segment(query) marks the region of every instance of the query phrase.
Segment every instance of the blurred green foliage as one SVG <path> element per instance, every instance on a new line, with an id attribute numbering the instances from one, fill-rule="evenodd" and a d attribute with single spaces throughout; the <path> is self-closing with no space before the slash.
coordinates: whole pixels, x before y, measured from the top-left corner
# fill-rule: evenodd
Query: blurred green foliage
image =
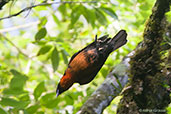
<path id="1" fill-rule="evenodd" d="M 1 21 L 0 26 L 0 30 L 5 37 L 1 36 L 0 39 L 0 114 L 43 114 L 69 114 L 76 113 L 92 93 L 103 81 L 108 73 L 112 70 L 114 66 L 120 62 L 122 58 L 135 48 L 138 43 L 142 40 L 141 36 L 144 28 L 145 22 L 148 18 L 151 12 L 151 9 L 155 1 L 153 0 L 95 0 L 99 3 L 64 3 L 37 7 L 31 10 L 25 12 L 15 17 Z M 79 84 L 74 84 L 72 88 L 68 91 L 64 93 L 57 98 L 55 92 L 57 84 L 67 67 L 68 61 L 73 54 L 94 40 L 95 35 L 101 36 L 108 34 L 112 37 L 121 29 L 125 29 L 128 34 L 128 42 L 126 45 L 112 53 L 94 80 L 89 84 L 80 87 Z M 23 0 L 19 0 L 14 3 L 9 2 L 1 11 L 0 18 L 17 12 L 31 4 L 36 4 L 43 2 L 45 0 L 36 0 L 35 3 L 31 0 L 27 2 Z M 114 114 L 116 110 L 117 104 L 120 97 L 117 97 L 104 112 L 104 114 Z"/>

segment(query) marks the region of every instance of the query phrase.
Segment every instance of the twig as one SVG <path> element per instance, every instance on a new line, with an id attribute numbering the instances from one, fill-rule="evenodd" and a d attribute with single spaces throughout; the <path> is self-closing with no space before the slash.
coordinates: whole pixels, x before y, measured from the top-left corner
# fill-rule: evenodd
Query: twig
<path id="1" fill-rule="evenodd" d="M 4 35 L 0 33 L 0 37 L 1 36 L 12 45 L 12 46 L 16 48 L 18 52 L 19 52 L 23 55 L 28 58 L 31 58 L 26 54 L 19 48 L 10 40 Z"/>
<path id="2" fill-rule="evenodd" d="M 42 62 L 38 61 L 33 58 L 37 57 L 33 55 L 34 56 L 30 56 L 26 54 L 19 48 L 9 39 L 4 35 L 0 33 L 0 37 L 2 37 L 7 41 L 14 47 L 16 48 L 19 53 L 23 55 L 30 60 L 31 60 L 37 63 L 42 66 L 42 67 L 48 71 L 49 75 L 50 76 L 54 74 L 52 74 L 53 72 L 52 68 L 49 69 L 47 65 Z M 56 71 L 57 75 L 63 75 L 61 73 L 57 72 Z M 18 58 L 18 57 L 17 56 L 17 58 Z"/>
<path id="3" fill-rule="evenodd" d="M 38 6 L 45 6 L 55 4 L 64 4 L 69 3 L 67 4 L 76 3 L 100 3 L 107 4 L 107 2 L 103 2 L 93 1 L 87 2 L 89 1 L 85 2 L 83 2 L 79 1 L 81 2 L 77 1 L 79 2 L 71 1 L 62 1 L 60 2 L 54 2 L 42 3 L 30 6 L 25 8 L 21 10 L 17 13 L 10 15 L 6 17 L 0 18 L 0 21 L 4 19 L 7 19 L 18 15 L 25 11 L 26 11 Z"/>

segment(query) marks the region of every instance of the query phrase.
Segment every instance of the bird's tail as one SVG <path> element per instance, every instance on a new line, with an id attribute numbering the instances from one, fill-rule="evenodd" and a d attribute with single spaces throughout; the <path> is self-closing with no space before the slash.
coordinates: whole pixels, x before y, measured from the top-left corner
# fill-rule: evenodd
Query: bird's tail
<path id="1" fill-rule="evenodd" d="M 121 30 L 111 39 L 110 44 L 111 48 L 112 46 L 112 51 L 116 50 L 117 49 L 125 44 L 126 44 L 127 41 L 126 36 L 127 38 L 127 34 L 125 30 Z"/>

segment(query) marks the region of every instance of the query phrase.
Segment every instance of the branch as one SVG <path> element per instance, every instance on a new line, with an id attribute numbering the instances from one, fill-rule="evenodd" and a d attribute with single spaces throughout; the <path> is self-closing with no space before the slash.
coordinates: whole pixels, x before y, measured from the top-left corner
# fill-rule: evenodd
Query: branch
<path id="1" fill-rule="evenodd" d="M 81 4 L 86 3 L 100 3 L 107 4 L 107 2 L 103 2 L 93 1 L 88 2 L 90 1 L 84 2 L 83 2 L 79 1 L 81 2 L 77 1 L 79 2 L 73 1 L 66 1 L 56 2 L 52 1 L 54 2 L 42 3 L 38 4 L 27 7 L 21 10 L 17 13 L 10 15 L 6 17 L 0 18 L 0 21 L 4 19 L 7 19 L 18 15 L 26 11 L 39 6 L 48 6 L 54 4 L 64 4 L 69 3 L 67 4 L 78 3 L 83 3 Z"/>
<path id="2" fill-rule="evenodd" d="M 30 57 L 26 54 L 19 48 L 10 40 L 4 35 L 0 33 L 0 37 L 1 36 L 7 41 L 14 47 L 16 48 L 18 52 L 19 52 L 26 57 L 28 58 Z"/>
<path id="3" fill-rule="evenodd" d="M 46 69 L 49 74 L 49 76 L 53 75 L 53 69 L 47 65 L 42 62 L 39 61 L 35 59 L 36 55 L 34 55 L 30 56 L 25 53 L 11 41 L 11 40 L 1 33 L 0 32 L 0 37 L 2 37 L 7 41 L 15 48 L 16 48 L 17 51 L 28 59 L 33 61 L 37 63 L 43 67 L 45 69 Z M 57 72 L 56 71 L 57 75 L 61 75 L 61 73 Z M 49 78 L 49 77 L 48 76 L 48 78 Z"/>
<path id="4" fill-rule="evenodd" d="M 129 54 L 128 55 L 121 63 L 117 65 L 114 69 L 107 77 L 103 83 L 98 88 L 89 98 L 83 105 L 80 110 L 80 111 L 77 112 L 77 114 L 102 114 L 103 110 L 109 105 L 110 105 L 111 101 L 117 96 L 118 96 L 120 92 L 121 92 L 123 87 L 125 86 L 128 81 L 128 75 L 127 70 L 128 70 L 130 66 L 129 64 L 130 58 L 129 56 L 132 55 L 133 52 Z"/>

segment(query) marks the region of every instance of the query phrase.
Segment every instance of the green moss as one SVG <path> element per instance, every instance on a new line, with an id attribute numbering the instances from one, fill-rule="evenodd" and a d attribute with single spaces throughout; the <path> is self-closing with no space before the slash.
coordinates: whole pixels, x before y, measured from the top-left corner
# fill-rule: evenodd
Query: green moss
<path id="1" fill-rule="evenodd" d="M 139 46 L 135 51 L 134 55 L 131 58 L 130 65 L 130 67 L 131 65 L 129 77 L 130 75 L 130 81 L 128 85 L 132 88 L 130 88 L 123 92 L 123 98 L 122 98 L 118 108 L 118 114 L 122 114 L 125 113 L 129 114 L 136 113 L 140 113 L 138 109 L 163 109 L 169 104 L 170 100 L 169 93 L 164 86 L 163 86 L 166 81 L 166 75 L 163 71 L 162 73 L 163 66 L 161 65 L 163 61 L 161 53 L 161 45 L 160 45 L 163 41 L 163 36 L 165 24 L 165 20 L 164 15 L 165 13 L 168 9 L 167 2 L 163 3 L 162 0 L 158 0 L 153 8 L 153 12 L 146 24 L 146 27 L 143 35 L 144 39 Z"/>

